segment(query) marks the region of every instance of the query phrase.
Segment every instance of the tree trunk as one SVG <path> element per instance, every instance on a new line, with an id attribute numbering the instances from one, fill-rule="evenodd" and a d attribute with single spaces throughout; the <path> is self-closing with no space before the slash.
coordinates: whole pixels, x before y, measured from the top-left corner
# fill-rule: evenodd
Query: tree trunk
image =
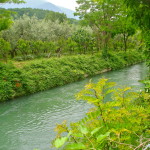
<path id="1" fill-rule="evenodd" d="M 127 45 L 128 35 L 127 36 L 124 32 L 123 36 L 124 46 L 124 50 L 126 53 L 127 49 Z"/>

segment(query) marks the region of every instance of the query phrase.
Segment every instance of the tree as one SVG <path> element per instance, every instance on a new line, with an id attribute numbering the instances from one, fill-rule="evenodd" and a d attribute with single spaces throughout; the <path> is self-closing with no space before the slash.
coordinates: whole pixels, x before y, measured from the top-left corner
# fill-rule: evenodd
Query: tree
<path id="1" fill-rule="evenodd" d="M 97 47 L 98 49 L 102 49 L 104 51 L 102 51 L 104 56 L 107 55 L 112 32 L 112 31 L 115 28 L 114 23 L 119 20 L 118 19 L 121 15 L 123 10 L 121 6 L 124 5 L 120 2 L 122 1 L 112 0 L 99 0 L 95 1 L 91 0 L 77 0 L 77 2 L 79 5 L 79 7 L 75 10 L 77 11 L 76 15 L 79 15 L 82 20 L 83 18 L 85 22 L 91 26 L 96 37 L 97 41 Z"/>
<path id="2" fill-rule="evenodd" d="M 10 43 L 1 38 L 0 39 L 0 55 L 4 61 L 5 60 L 7 63 L 7 58 L 9 53 L 10 47 Z"/>
<path id="3" fill-rule="evenodd" d="M 45 19 L 47 20 L 51 20 L 53 22 L 57 21 L 57 20 L 61 23 L 67 20 L 67 18 L 66 14 L 57 12 L 50 11 L 46 16 Z"/>
<path id="4" fill-rule="evenodd" d="M 146 53 L 148 66 L 150 67 L 150 58 L 149 60 L 150 56 L 150 1 L 148 0 L 124 0 L 125 3 L 129 9 L 128 13 L 132 16 L 133 20 L 134 23 L 138 24 L 141 29 L 143 33 L 143 35 L 147 48 L 145 52 Z"/>
<path id="5" fill-rule="evenodd" d="M 125 11 L 123 15 L 122 13 L 121 17 L 120 15 L 117 22 L 116 20 L 116 24 L 115 22 L 114 27 L 115 30 L 112 31 L 113 36 L 120 34 L 121 34 L 121 35 L 123 38 L 124 51 L 126 52 L 128 47 L 128 45 L 127 45 L 129 37 L 135 34 L 136 30 L 136 27 L 138 27 L 133 24 L 132 23 L 131 19 L 129 16 L 128 18 L 126 13 Z"/>
<path id="6" fill-rule="evenodd" d="M 71 36 L 71 34 L 75 31 L 72 25 L 71 27 L 67 22 L 64 22 L 60 24 L 59 21 L 52 22 L 51 20 L 39 19 L 36 16 L 30 17 L 26 15 L 24 15 L 18 19 L 14 20 L 12 27 L 4 31 L 2 31 L 2 36 L 6 41 L 10 42 L 12 48 L 10 52 L 12 59 L 16 55 L 17 49 L 17 43 L 19 39 L 22 39 L 26 41 L 30 40 L 31 41 L 57 41 L 61 39 L 66 39 Z"/>
<path id="7" fill-rule="evenodd" d="M 128 13 L 129 11 L 129 13 L 140 27 L 144 30 L 150 30 L 150 1 L 148 0 L 136 0 L 138 1 L 132 0 L 126 0 L 124 1 L 127 6 L 129 9 Z"/>
<path id="8" fill-rule="evenodd" d="M 83 29 L 81 29 L 77 30 L 77 31 L 73 33 L 72 38 L 72 40 L 76 42 L 78 47 L 79 53 L 81 54 L 83 54 L 81 53 L 86 54 L 89 49 L 90 49 L 90 52 L 91 50 L 93 54 L 93 52 L 94 38 L 93 38 L 91 33 Z"/>
<path id="9" fill-rule="evenodd" d="M 0 0 L 0 2 L 1 4 L 6 3 L 19 3 L 17 4 L 21 3 L 24 3 L 24 0 Z"/>
<path id="10" fill-rule="evenodd" d="M 11 14 L 10 16 L 11 12 L 12 11 L 8 11 L 4 9 L 0 9 L 1 10 L 0 15 L 0 31 L 7 29 L 11 24 L 12 23 L 11 18 Z M 0 5 L 6 3 L 19 3 L 17 4 L 21 3 L 24 3 L 24 1 L 22 0 L 0 0 Z"/>

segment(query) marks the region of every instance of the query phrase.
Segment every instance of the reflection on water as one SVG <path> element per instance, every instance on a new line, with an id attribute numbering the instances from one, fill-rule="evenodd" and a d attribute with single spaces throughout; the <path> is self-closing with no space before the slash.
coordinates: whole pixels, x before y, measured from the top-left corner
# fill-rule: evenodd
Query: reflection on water
<path id="1" fill-rule="evenodd" d="M 55 134 L 53 130 L 56 124 L 56 123 L 60 123 L 64 120 L 69 120 L 67 122 L 76 121 L 84 117 L 87 110 L 92 106 L 87 104 L 83 101 L 75 101 L 74 95 L 82 89 L 89 80 L 90 78 L 60 87 L 56 88 L 43 92 L 20 98 L 6 103 L 0 104 L 0 150 L 33 150 L 34 148 L 38 148 L 42 150 L 46 150 L 50 149 L 51 150 L 50 145 L 51 140 L 54 138 Z M 109 72 L 99 75 L 92 77 L 92 82 L 97 82 L 100 77 L 110 78 L 110 80 L 114 81 L 121 85 L 125 85 L 134 87 L 138 91 L 143 85 L 137 81 L 145 78 L 147 69 L 144 64 L 138 64 L 140 65 L 135 65 L 127 68 L 116 71 Z"/>

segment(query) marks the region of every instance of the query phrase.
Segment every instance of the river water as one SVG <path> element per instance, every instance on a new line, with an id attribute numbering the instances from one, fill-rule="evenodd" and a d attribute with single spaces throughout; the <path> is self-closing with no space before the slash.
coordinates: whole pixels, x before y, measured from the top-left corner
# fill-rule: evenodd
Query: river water
<path id="1" fill-rule="evenodd" d="M 143 85 L 137 81 L 145 78 L 148 70 L 145 64 L 141 64 L 135 65 L 119 70 L 105 73 L 77 82 L 69 84 L 64 86 L 51 89 L 47 91 L 42 92 L 28 96 L 15 99 L 15 100 L 0 104 L 0 150 L 33 150 L 37 148 L 41 150 L 53 150 L 50 143 L 55 136 L 54 128 L 56 123 L 60 123 L 64 120 L 67 120 L 68 122 L 77 121 L 82 118 L 83 118 L 85 114 L 91 106 L 82 101 L 76 101 L 74 95 L 81 90 L 90 79 L 94 82 L 98 81 L 102 77 L 110 78 L 111 81 L 117 82 L 117 84 L 122 85 L 130 86 L 138 90 L 142 89 Z"/>

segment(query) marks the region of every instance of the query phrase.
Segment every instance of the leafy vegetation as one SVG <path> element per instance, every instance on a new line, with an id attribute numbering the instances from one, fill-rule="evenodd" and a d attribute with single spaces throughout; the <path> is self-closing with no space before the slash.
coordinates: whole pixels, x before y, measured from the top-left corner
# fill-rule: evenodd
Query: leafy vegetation
<path id="1" fill-rule="evenodd" d="M 150 68 L 150 42 L 149 43 L 150 39 L 150 18 L 149 20 L 150 16 L 150 2 L 146 0 L 140 0 L 136 1 L 130 0 L 126 0 L 125 2 L 127 6 L 129 9 L 129 13 L 132 17 L 134 22 L 139 26 L 142 31 L 142 34 L 147 47 L 145 51 L 145 53 L 147 57 L 147 63 Z"/>
<path id="2" fill-rule="evenodd" d="M 61 124 L 58 124 L 56 128 L 57 134 L 56 138 L 53 142 L 53 146 L 56 148 L 69 149 L 83 149 L 106 150 L 114 149 L 119 150 L 132 150 L 149 149 L 150 135 L 149 125 L 150 120 L 149 115 L 150 93 L 150 84 L 149 80 L 144 81 L 146 86 L 144 91 L 148 93 L 137 93 L 130 91 L 131 87 L 119 88 L 114 88 L 115 83 L 106 81 L 108 79 L 100 79 L 100 81 L 96 84 L 90 82 L 89 84 L 84 87 L 86 88 L 77 94 L 77 99 L 82 99 L 95 106 L 87 114 L 85 118 L 75 123 L 71 123 L 69 127 L 65 121 Z M 88 0 L 76 0 L 79 5 L 77 9 L 77 15 L 80 15 L 80 18 L 83 19 L 83 23 L 91 26 L 97 38 L 102 40 L 102 45 L 99 45 L 99 48 L 103 50 L 103 57 L 109 57 L 110 55 L 108 52 L 112 37 L 116 37 L 122 35 L 124 43 L 124 50 L 127 51 L 127 43 L 128 37 L 134 34 L 138 24 L 143 34 L 146 46 L 145 50 L 147 58 L 147 62 L 149 66 L 150 49 L 149 42 L 149 30 L 150 24 L 149 20 L 150 14 L 150 5 L 149 1 L 145 0 L 140 0 L 136 1 L 132 0 L 125 0 L 126 7 L 121 1 L 111 0 L 94 0 L 96 1 Z M 136 22 L 133 26 L 133 19 Z M 97 40 L 97 45 L 99 44 L 99 40 Z M 111 60 L 116 60 L 117 58 L 113 59 Z M 123 58 L 127 59 L 126 57 Z"/>
<path id="3" fill-rule="evenodd" d="M 92 75 L 98 74 L 105 70 L 113 70 L 125 67 L 126 66 L 140 62 L 144 60 L 144 59 L 143 55 L 135 51 L 124 53 L 123 52 L 118 55 L 118 53 L 110 53 L 109 55 L 109 59 L 105 59 L 101 56 L 103 55 L 97 54 L 92 56 L 88 55 L 72 56 L 67 56 L 59 58 L 42 59 L 24 62 L 20 63 L 15 63 L 16 67 L 12 64 L 7 63 L 9 64 L 0 63 L 0 83 L 2 88 L 0 88 L 0 101 L 5 101 L 12 98 L 23 95 L 26 95 L 58 86 L 59 86 L 79 80 Z"/>
<path id="4" fill-rule="evenodd" d="M 0 31 L 4 30 L 10 27 L 11 23 L 12 23 L 11 18 L 11 12 L 7 10 L 1 9 L 0 7 L 1 12 L 0 13 Z M 6 3 L 19 3 L 17 4 L 21 3 L 24 3 L 24 1 L 22 0 L 0 0 L 0 4 L 3 3 L 1 4 Z"/>
<path id="5" fill-rule="evenodd" d="M 27 8 L 17 9 L 9 9 L 9 11 L 17 12 L 12 14 L 14 18 L 13 21 L 13 25 L 7 30 L 1 32 L 1 36 L 5 41 L 10 43 L 10 50 L 6 52 L 7 59 L 25 60 L 37 58 L 42 57 L 60 56 L 64 55 L 85 54 L 93 54 L 97 52 L 101 51 L 104 57 L 108 57 L 109 51 L 128 51 L 134 49 L 142 51 L 146 49 L 141 32 L 138 28 L 137 25 L 132 23 L 132 18 L 128 16 L 128 12 L 125 5 L 120 1 L 113 0 L 109 1 L 86 1 L 88 0 L 82 1 L 78 0 L 79 7 L 76 14 L 80 16 L 81 20 L 77 21 L 67 18 L 65 14 L 44 10 Z M 3 59 L 2 52 L 1 53 L 0 58 Z M 2 11 L 6 11 L 4 8 Z"/>
<path id="6" fill-rule="evenodd" d="M 129 12 L 130 16 L 132 16 L 134 23 L 135 23 L 139 26 L 142 31 L 142 35 L 145 42 L 146 47 L 145 52 L 145 54 L 147 58 L 146 62 L 150 69 L 150 58 L 149 60 L 150 56 L 150 35 L 149 37 L 150 33 L 150 2 L 146 0 L 140 0 L 136 1 L 130 0 L 126 0 L 125 2 L 128 8 L 129 8 Z M 144 82 L 146 86 L 146 90 L 149 91 L 150 91 L 150 70 L 147 78 Z"/>
<path id="7" fill-rule="evenodd" d="M 98 74 L 104 71 L 115 70 L 135 63 L 142 62 L 145 58 L 143 55 L 143 50 L 147 58 L 147 63 L 150 67 L 150 40 L 149 36 L 150 30 L 150 4 L 148 0 L 128 0 L 124 1 L 120 0 L 76 0 L 79 5 L 76 11 L 76 15 L 79 15 L 81 20 L 68 19 L 65 14 L 49 11 L 29 8 L 23 9 L 9 9 L 11 10 L 0 9 L 0 59 L 2 60 L 0 63 L 0 102 L 15 98 L 16 97 L 33 93 L 69 83 L 85 78 L 85 77 Z M 116 88 L 114 83 L 103 78 L 96 84 L 90 82 L 77 96 L 77 99 L 81 99 L 86 101 L 94 106 L 87 114 L 85 118 L 76 123 L 71 123 L 69 127 L 65 121 L 60 125 L 57 125 L 56 130 L 58 133 L 56 138 L 53 142 L 53 146 L 57 148 L 62 148 L 68 150 L 73 149 L 113 150 L 135 150 L 146 149 L 150 141 L 149 121 L 150 99 L 150 84 L 149 80 L 150 76 L 148 76 L 148 80 L 144 81 L 145 85 L 145 92 L 138 93 L 131 91 L 131 87 L 120 88 Z M 10 2 L 11 3 L 22 3 L 22 0 L 0 0 L 0 3 Z M 12 14 L 12 10 L 17 13 Z M 8 63 L 11 59 L 12 63 Z"/>
<path id="8" fill-rule="evenodd" d="M 102 78 L 99 82 L 95 84 L 91 82 L 85 86 L 85 88 L 76 95 L 77 100 L 84 100 L 88 103 L 92 104 L 94 107 L 87 113 L 85 118 L 75 123 L 71 123 L 68 127 L 66 121 L 56 126 L 55 131 L 57 131 L 57 135 L 55 140 L 53 141 L 53 145 L 56 149 L 61 147 L 66 150 L 76 150 L 78 149 L 83 150 L 87 150 L 91 149 L 96 150 L 108 150 L 112 149 L 119 150 L 138 150 L 143 149 L 147 147 L 150 141 L 150 132 L 149 128 L 150 124 L 149 125 L 150 120 L 149 116 L 150 104 L 150 93 L 137 93 L 132 91 L 130 87 L 118 88 L 114 88 L 116 84 L 113 82 L 108 82 L 108 79 Z"/>
<path id="9" fill-rule="evenodd" d="M 9 10 L 1 9 L 2 21 L 5 17 L 4 12 L 9 16 L 6 20 L 11 23 L 4 23 L 4 29 L 6 30 L 1 31 L 0 38 L 0 59 L 4 62 L 11 60 L 20 61 L 29 60 L 33 60 L 33 64 L 27 65 L 21 68 L 17 68 L 12 65 L 1 63 L 2 66 L 1 73 L 2 88 L 6 83 L 10 85 L 8 89 L 5 88 L 1 89 L 1 102 L 18 96 L 32 93 L 68 83 L 78 80 L 87 76 L 99 73 L 105 69 L 117 69 L 132 64 L 143 61 L 142 51 L 146 49 L 145 44 L 142 40 L 141 32 L 136 25 L 132 25 L 131 18 L 127 18 L 127 12 L 124 4 L 120 1 L 116 2 L 112 0 L 111 3 L 104 1 L 96 2 L 98 1 L 78 1 L 79 5 L 77 12 L 82 19 L 78 23 L 73 20 L 69 20 L 64 14 L 43 10 L 26 8 L 27 9 L 13 9 Z M 13 24 L 8 11 L 14 11 L 17 13 L 13 13 Z M 33 59 L 40 59 L 43 58 L 53 58 L 37 62 Z M 2 1 L 5 2 L 15 2 L 19 3 L 24 1 Z M 14 74 L 11 79 L 9 74 Z M 69 57 L 64 57 L 64 55 L 69 55 Z M 54 58 L 52 57 L 60 57 L 60 59 Z M 79 54 L 82 56 L 73 56 Z M 12 68 L 9 66 L 12 66 L 13 70 L 7 68 Z M 8 70 L 8 74 L 4 71 Z M 12 24 L 10 28 L 7 27 Z M 73 55 L 70 59 L 70 55 Z M 28 14 L 25 12 L 29 11 Z M 17 80 L 13 78 L 14 76 Z M 81 54 L 88 54 L 84 55 Z"/>

